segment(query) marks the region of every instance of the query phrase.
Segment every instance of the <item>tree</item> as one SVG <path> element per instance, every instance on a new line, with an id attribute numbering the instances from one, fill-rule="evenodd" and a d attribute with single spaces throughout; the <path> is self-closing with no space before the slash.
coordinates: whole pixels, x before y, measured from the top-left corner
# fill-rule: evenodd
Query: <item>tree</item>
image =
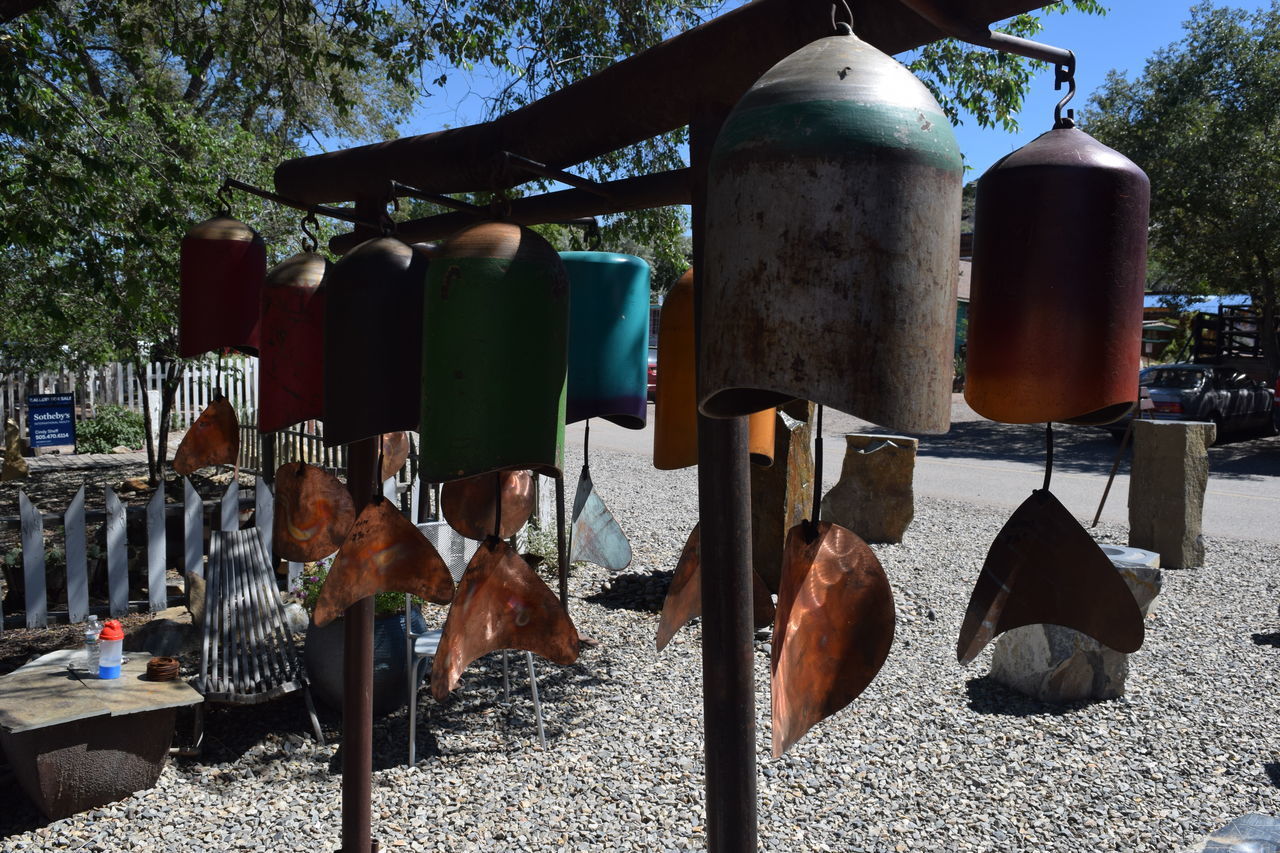
<path id="1" fill-rule="evenodd" d="M 1273 378 L 1280 370 L 1276 336 L 1276 305 L 1280 274 L 1280 152 L 1275 143 L 1280 137 L 1280 2 L 1272 0 L 1270 7 L 1249 12 L 1202 3 L 1192 8 L 1183 41 L 1156 52 L 1135 81 L 1113 71 L 1082 116 L 1082 126 L 1099 140 L 1125 154 L 1146 171 L 1152 182 L 1150 264 L 1168 287 L 1190 293 L 1249 293 L 1261 310 L 1263 351 Z"/>
<path id="2" fill-rule="evenodd" d="M 226 176 L 268 186 L 273 165 L 300 152 L 304 142 L 350 144 L 388 137 L 413 105 L 458 68 L 487 67 L 503 81 L 489 107 L 500 113 L 596 71 L 695 24 L 719 8 L 719 0 L 478 0 L 462 3 L 282 0 L 176 0 L 161 5 L 140 0 L 8 1 L 0 3 L 0 227 L 6 239 L 0 258 L 0 342 L 27 362 L 84 364 L 114 358 L 143 362 L 176 360 L 177 248 L 184 230 L 214 212 L 213 193 Z M 966 109 L 981 123 L 1011 123 L 1028 78 L 1025 60 L 941 43 L 919 51 L 915 64 L 957 118 Z M 679 211 L 653 211 L 605 221 L 606 235 L 644 247 L 667 266 L 678 265 L 687 224 Z M 679 132 L 613 154 L 586 168 L 597 176 L 618 177 L 682 165 Z M 251 200 L 238 200 L 234 213 L 261 230 L 277 260 L 292 250 L 298 214 Z M 1025 35 L 1039 27 L 1036 16 L 1018 16 L 1009 27 Z M 1095 0 L 1071 0 L 1069 8 L 1097 12 Z M 153 480 L 162 461 L 150 454 Z"/>

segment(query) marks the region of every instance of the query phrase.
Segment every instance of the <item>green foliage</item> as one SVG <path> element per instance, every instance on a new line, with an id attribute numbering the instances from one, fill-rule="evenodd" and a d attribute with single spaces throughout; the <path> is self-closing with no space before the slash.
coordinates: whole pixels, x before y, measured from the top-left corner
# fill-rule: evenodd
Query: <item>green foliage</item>
<path id="1" fill-rule="evenodd" d="M 1135 81 L 1113 71 L 1082 116 L 1082 126 L 1099 140 L 1125 154 L 1147 172 L 1152 185 L 1149 269 L 1163 287 L 1190 293 L 1249 293 L 1263 315 L 1264 345 L 1273 372 L 1280 368 L 1275 343 L 1277 289 L 1280 284 L 1280 221 L 1280 163 L 1275 142 L 1280 136 L 1280 2 L 1273 0 L 1269 7 L 1250 12 L 1201 3 L 1192 8 L 1183 41 L 1156 52 Z"/>
<path id="2" fill-rule="evenodd" d="M 144 420 L 141 414 L 115 405 L 99 406 L 94 418 L 79 422 L 76 427 L 76 452 L 81 454 L 96 453 L 108 453 L 118 445 L 136 449 L 142 446 L 145 440 Z"/>
<path id="3" fill-rule="evenodd" d="M 290 599 L 301 604 L 308 614 L 313 614 L 326 578 L 332 566 L 333 557 L 328 557 L 304 567 L 301 589 L 290 590 Z M 405 595 L 399 592 L 383 592 L 374 596 L 375 616 L 388 616 L 403 613 L 405 604 Z M 421 607 L 424 603 L 420 598 L 413 597 L 414 606 Z"/>

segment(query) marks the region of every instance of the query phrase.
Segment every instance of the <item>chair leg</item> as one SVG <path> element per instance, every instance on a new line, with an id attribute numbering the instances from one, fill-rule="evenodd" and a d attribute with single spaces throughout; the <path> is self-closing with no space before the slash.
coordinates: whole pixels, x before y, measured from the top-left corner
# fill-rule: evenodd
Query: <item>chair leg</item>
<path id="1" fill-rule="evenodd" d="M 547 746 L 546 742 L 543 717 L 534 668 L 533 655 L 527 651 L 525 652 L 528 669 L 532 699 L 534 706 L 539 738 L 541 747 L 545 750 Z"/>
<path id="2" fill-rule="evenodd" d="M 425 662 L 426 658 L 413 659 L 408 669 L 408 708 L 409 718 L 408 741 L 408 765 L 413 766 L 416 762 L 416 732 L 417 716 L 418 674 L 419 666 Z"/>
<path id="3" fill-rule="evenodd" d="M 303 698 L 318 745 L 325 746 L 326 744 L 318 718 L 309 687 L 304 684 L 302 691 Z"/>
<path id="4" fill-rule="evenodd" d="M 503 691 L 503 700 L 504 704 L 510 704 L 510 687 L 509 672 L 508 651 L 504 649 L 501 653 L 502 657 Z"/>

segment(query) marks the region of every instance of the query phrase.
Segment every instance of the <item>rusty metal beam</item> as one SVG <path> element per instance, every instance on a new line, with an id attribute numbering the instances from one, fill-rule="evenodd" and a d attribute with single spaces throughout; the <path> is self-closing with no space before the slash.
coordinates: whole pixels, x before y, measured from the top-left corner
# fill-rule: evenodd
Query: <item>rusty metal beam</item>
<path id="1" fill-rule="evenodd" d="M 571 189 L 511 200 L 509 213 L 503 220 L 522 225 L 532 225 L 573 220 L 585 217 L 672 205 L 688 204 L 691 199 L 689 169 L 681 169 L 603 183 L 598 186 L 609 194 L 606 198 L 593 191 Z M 454 212 L 398 223 L 395 234 L 407 242 L 413 243 L 441 239 L 476 221 L 478 213 Z M 343 254 L 368 237 L 353 232 L 336 236 L 329 243 L 330 249 L 337 254 Z"/>
<path id="2" fill-rule="evenodd" d="M 493 121 L 288 161 L 276 168 L 275 184 L 282 194 L 310 204 L 350 200 L 369 192 L 380 193 L 393 179 L 433 194 L 504 189 L 522 181 L 522 175 L 502 175 L 493 167 L 500 152 L 510 151 L 560 170 L 688 124 L 696 106 L 725 113 L 761 74 L 784 56 L 831 31 L 831 0 L 756 0 Z M 895 0 L 854 0 L 854 16 L 859 36 L 888 53 L 899 53 L 947 36 L 944 32 Z M 972 22 L 992 22 L 1045 5 L 1037 0 L 956 0 L 954 14 Z"/>

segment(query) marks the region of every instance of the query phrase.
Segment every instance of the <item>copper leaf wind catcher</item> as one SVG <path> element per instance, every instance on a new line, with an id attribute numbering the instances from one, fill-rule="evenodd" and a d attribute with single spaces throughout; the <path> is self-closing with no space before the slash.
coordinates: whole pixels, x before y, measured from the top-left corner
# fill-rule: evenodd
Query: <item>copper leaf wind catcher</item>
<path id="1" fill-rule="evenodd" d="M 461 535 L 471 539 L 482 540 L 495 535 L 504 539 L 514 535 L 528 522 L 533 510 L 535 494 L 533 476 L 527 471 L 502 471 L 445 483 L 441 489 L 441 513 L 450 526 Z"/>
<path id="2" fill-rule="evenodd" d="M 273 517 L 274 550 L 284 559 L 299 562 L 318 560 L 337 551 L 349 533 L 356 515 L 352 498 L 346 487 L 332 474 L 303 462 L 291 462 L 280 467 L 275 474 L 275 503 Z"/>
<path id="3" fill-rule="evenodd" d="M 616 520 L 596 491 L 590 475 L 588 466 L 584 464 L 581 473 L 572 508 L 570 562 L 586 561 L 614 571 L 620 570 L 629 565 L 632 559 L 632 550 L 629 542 Z"/>
<path id="4" fill-rule="evenodd" d="M 580 647 L 579 635 L 568 614 L 554 594 L 519 555 L 504 541 L 491 537 L 480 545 L 463 576 L 446 620 L 432 669 L 431 684 L 433 696 L 441 702 L 458 683 L 461 673 L 470 663 L 489 652 L 501 649 L 518 649 L 533 652 L 557 664 L 568 665 L 577 660 Z"/>
<path id="5" fill-rule="evenodd" d="M 229 400 L 218 394 L 186 432 L 175 454 L 172 467 L 180 476 L 186 476 L 203 467 L 221 464 L 232 464 L 237 461 L 240 441 L 237 416 Z"/>
<path id="6" fill-rule="evenodd" d="M 994 637 L 1013 628 L 1033 624 L 1052 624 L 1074 629 L 1121 653 L 1137 652 L 1145 638 L 1141 613 L 1127 585 L 1105 554 L 1068 510 L 1046 489 L 1036 490 L 1014 513 L 994 539 L 976 583 L 963 620 L 957 646 L 957 657 L 962 665 L 972 661 Z"/>
<path id="7" fill-rule="evenodd" d="M 664 602 L 657 633 L 656 644 L 658 652 L 663 650 L 677 631 L 693 619 L 701 615 L 700 525 L 695 525 L 682 551 Z M 773 621 L 775 610 L 771 595 L 758 574 L 753 570 L 752 574 L 753 590 L 753 623 L 756 630 L 766 627 Z"/>
<path id="8" fill-rule="evenodd" d="M 831 522 L 804 522 L 790 529 L 785 545 L 772 650 L 772 747 L 774 758 L 781 755 L 816 723 L 845 707 L 870 684 L 888 656 L 895 629 L 895 609 L 889 581 L 873 551 L 855 534 Z"/>
<path id="9" fill-rule="evenodd" d="M 399 431 L 381 435 L 380 443 L 380 456 L 381 460 L 380 477 L 383 482 L 396 475 L 403 467 L 407 461 L 410 450 L 409 438 L 407 432 Z"/>
<path id="10" fill-rule="evenodd" d="M 314 619 L 318 627 L 327 624 L 356 602 L 384 591 L 405 592 L 436 603 L 447 603 L 452 600 L 454 592 L 453 582 L 446 565 L 429 540 L 386 499 L 377 498 L 360 513 L 342 545 L 326 578 L 315 608 Z"/>

